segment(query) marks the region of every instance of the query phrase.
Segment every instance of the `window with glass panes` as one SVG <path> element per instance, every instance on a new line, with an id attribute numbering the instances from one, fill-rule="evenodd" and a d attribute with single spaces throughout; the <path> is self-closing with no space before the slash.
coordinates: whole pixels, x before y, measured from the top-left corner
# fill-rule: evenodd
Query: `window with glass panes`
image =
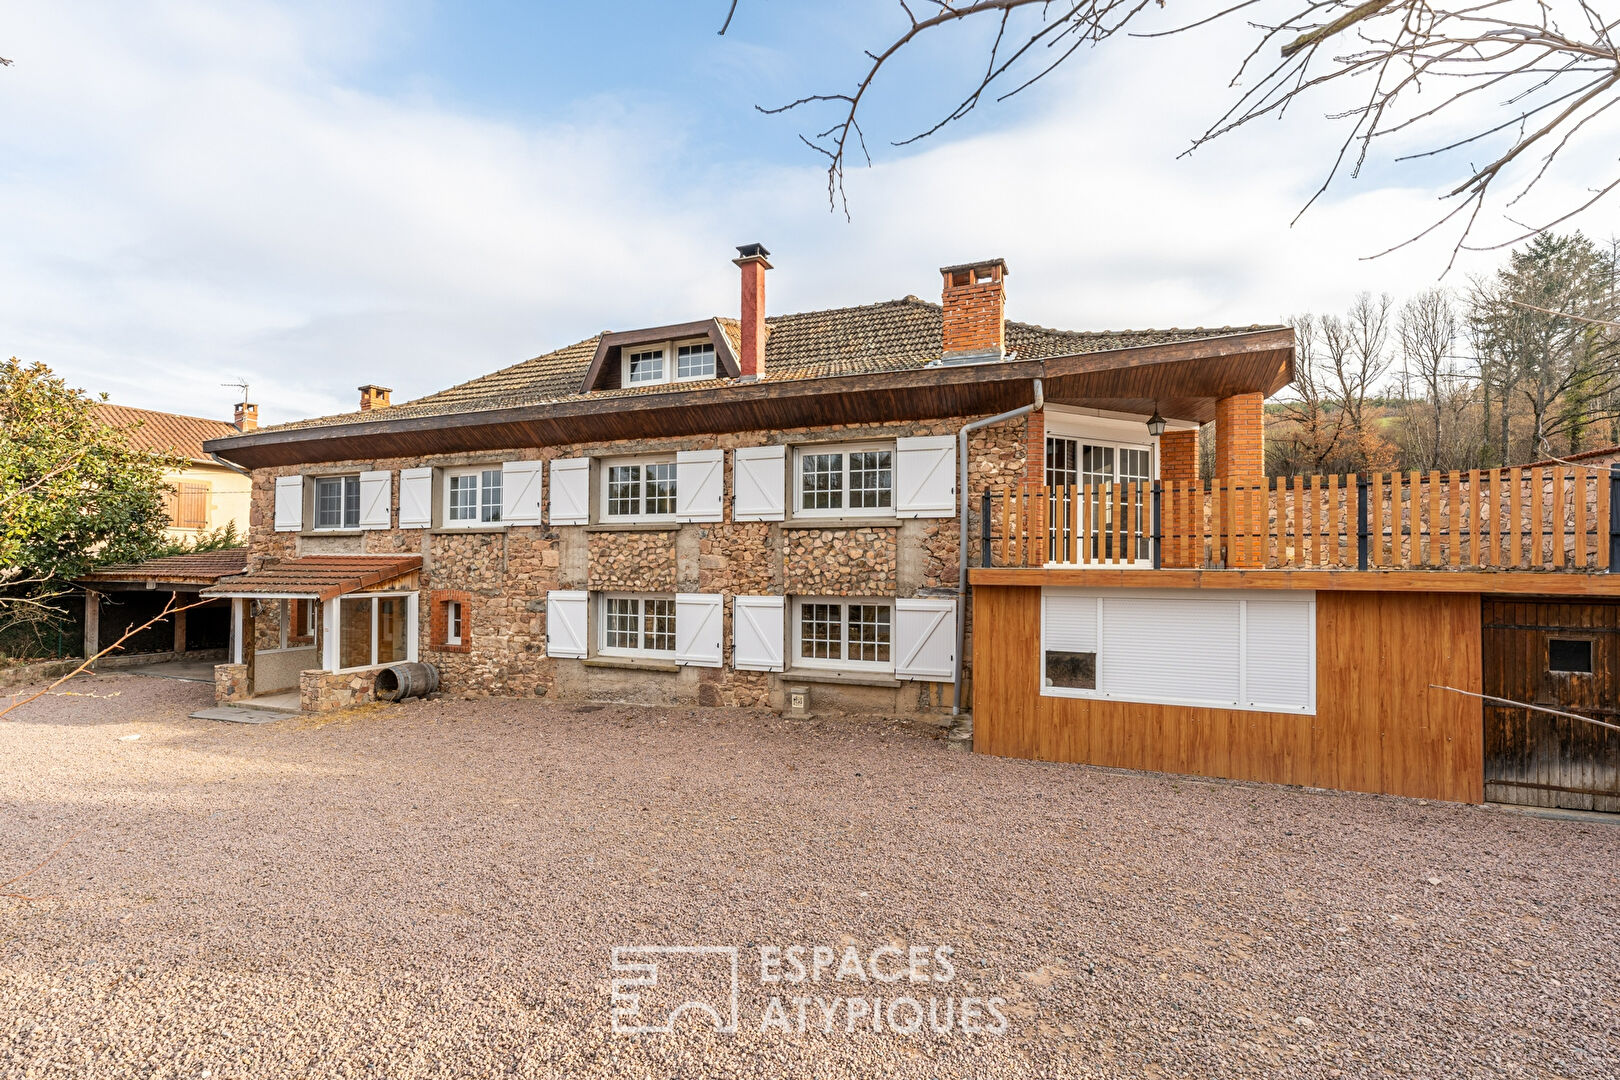
<path id="1" fill-rule="evenodd" d="M 626 370 L 626 380 L 629 385 L 635 385 L 647 383 L 657 383 L 665 381 L 665 353 L 662 347 L 654 349 L 643 349 L 630 352 L 627 359 Z"/>
<path id="2" fill-rule="evenodd" d="M 498 468 L 454 470 L 447 475 L 446 500 L 446 524 L 454 526 L 500 522 L 502 501 L 502 470 Z"/>
<path id="3" fill-rule="evenodd" d="M 883 515 L 892 512 L 893 486 L 893 448 L 874 446 L 828 448 L 808 448 L 800 451 L 798 457 L 796 508 L 799 514 L 831 516 Z"/>
<path id="4" fill-rule="evenodd" d="M 609 463 L 603 469 L 604 484 L 603 519 L 649 520 L 674 518 L 676 506 L 677 469 L 674 460 Z"/>
<path id="5" fill-rule="evenodd" d="M 679 345 L 676 351 L 676 379 L 703 379 L 715 377 L 716 365 L 714 346 L 709 342 Z"/>
<path id="6" fill-rule="evenodd" d="M 667 597 L 607 594 L 602 597 L 601 620 L 602 629 L 601 648 L 606 652 L 670 655 L 675 651 L 675 600 Z"/>
<path id="7" fill-rule="evenodd" d="M 315 528 L 320 529 L 358 528 L 360 515 L 360 488 L 358 474 L 354 475 L 318 477 L 314 481 Z"/>
<path id="8" fill-rule="evenodd" d="M 880 601 L 808 598 L 795 601 L 796 663 L 805 666 L 844 666 L 892 667 L 892 604 Z"/>

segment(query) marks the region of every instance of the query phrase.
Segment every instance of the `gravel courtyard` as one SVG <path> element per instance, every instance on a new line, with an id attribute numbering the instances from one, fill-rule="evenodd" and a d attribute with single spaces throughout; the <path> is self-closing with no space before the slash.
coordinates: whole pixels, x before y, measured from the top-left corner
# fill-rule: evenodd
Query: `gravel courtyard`
<path id="1" fill-rule="evenodd" d="M 1482 809 L 999 760 L 951 751 L 923 725 L 682 709 L 570 709 L 528 701 L 439 701 L 249 727 L 185 718 L 211 698 L 206 685 L 116 675 L 79 682 L 0 721 L 0 881 L 40 869 L 0 889 L 33 899 L 0 898 L 0 1077 L 550 1077 L 1617 1076 L 1620 1065 L 1620 827 Z M 613 945 L 738 945 L 741 957 L 739 1031 L 724 1035 L 689 1013 L 671 1034 L 616 1034 L 610 1025 Z M 899 1033 L 810 1008 L 805 1030 L 760 1029 L 772 996 L 889 998 L 902 993 L 1001 999 L 1006 1032 Z M 922 985 L 843 980 L 762 985 L 760 946 L 856 948 L 950 946 L 954 979 Z"/>

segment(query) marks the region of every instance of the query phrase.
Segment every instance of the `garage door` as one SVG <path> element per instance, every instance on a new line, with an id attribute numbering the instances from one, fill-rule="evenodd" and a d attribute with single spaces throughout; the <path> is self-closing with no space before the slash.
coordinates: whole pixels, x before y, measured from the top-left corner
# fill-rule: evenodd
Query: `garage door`
<path id="1" fill-rule="evenodd" d="M 1484 694 L 1569 712 L 1608 724 L 1620 726 L 1620 602 L 1592 601 L 1576 603 L 1484 601 Z M 1620 730 L 1530 709 L 1487 703 L 1484 712 L 1485 795 L 1488 800 L 1514 804 L 1620 812 Z"/>

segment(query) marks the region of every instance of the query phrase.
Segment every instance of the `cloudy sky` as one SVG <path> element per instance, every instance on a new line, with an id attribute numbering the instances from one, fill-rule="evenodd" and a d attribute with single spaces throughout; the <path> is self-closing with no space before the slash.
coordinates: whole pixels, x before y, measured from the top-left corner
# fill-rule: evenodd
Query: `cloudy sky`
<path id="1" fill-rule="evenodd" d="M 358 383 L 382 382 L 402 401 L 609 328 L 625 329 L 736 311 L 735 244 L 760 240 L 774 253 L 767 306 L 778 313 L 939 292 L 938 266 L 996 254 L 1010 261 L 1010 316 L 1066 329 L 1246 323 L 1341 307 L 1363 287 L 1404 294 L 1434 282 L 1449 252 L 1442 241 L 1363 261 L 1431 219 L 1443 173 L 1376 167 L 1288 224 L 1319 179 L 1335 135 L 1318 108 L 1244 130 L 1184 160 L 1175 157 L 1227 101 L 1232 54 L 1247 44 L 1240 25 L 1187 38 L 1110 42 L 1011 103 L 992 107 L 915 148 L 888 145 L 936 118 L 982 62 L 982 39 L 965 31 L 920 48 L 878 82 L 866 124 L 877 165 L 849 172 L 852 221 L 827 210 L 824 170 L 796 139 L 826 114 L 768 118 L 753 107 L 851 84 L 863 49 L 884 41 L 899 9 L 871 0 L 743 0 L 730 34 L 717 37 L 727 0 L 631 3 L 220 3 L 87 4 L 51 1 L 0 8 L 0 151 L 0 350 L 50 364 L 77 385 L 127 404 L 225 417 L 244 378 L 267 423 L 353 409 Z"/>

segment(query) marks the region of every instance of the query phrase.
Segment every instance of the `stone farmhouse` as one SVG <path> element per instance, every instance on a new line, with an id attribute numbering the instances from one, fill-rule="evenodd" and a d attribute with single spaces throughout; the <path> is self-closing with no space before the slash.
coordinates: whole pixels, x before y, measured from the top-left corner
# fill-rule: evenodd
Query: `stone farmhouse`
<path id="1" fill-rule="evenodd" d="M 1199 425 L 1214 423 L 1217 472 L 1260 474 L 1262 402 L 1292 379 L 1293 335 L 1284 326 L 1102 332 L 1055 330 L 1006 319 L 1008 266 L 997 258 L 941 268 L 941 303 L 907 298 L 829 311 L 774 315 L 766 307 L 767 251 L 757 243 L 739 248 L 740 312 L 604 333 L 412 402 L 392 405 L 388 388 L 364 385 L 358 412 L 257 429 L 208 442 L 207 450 L 252 471 L 252 543 L 248 569 L 204 591 L 233 601 L 232 655 L 217 671 L 220 700 L 282 698 L 314 711 L 368 701 L 378 667 L 409 660 L 435 664 L 446 692 L 949 716 L 972 689 L 965 564 L 982 558 L 987 519 L 977 493 L 1019 485 L 1135 485 L 1196 480 Z M 1145 557 L 1103 528 L 1096 535 L 1100 558 Z M 1143 513 L 1100 509 L 1102 525 Z"/>

